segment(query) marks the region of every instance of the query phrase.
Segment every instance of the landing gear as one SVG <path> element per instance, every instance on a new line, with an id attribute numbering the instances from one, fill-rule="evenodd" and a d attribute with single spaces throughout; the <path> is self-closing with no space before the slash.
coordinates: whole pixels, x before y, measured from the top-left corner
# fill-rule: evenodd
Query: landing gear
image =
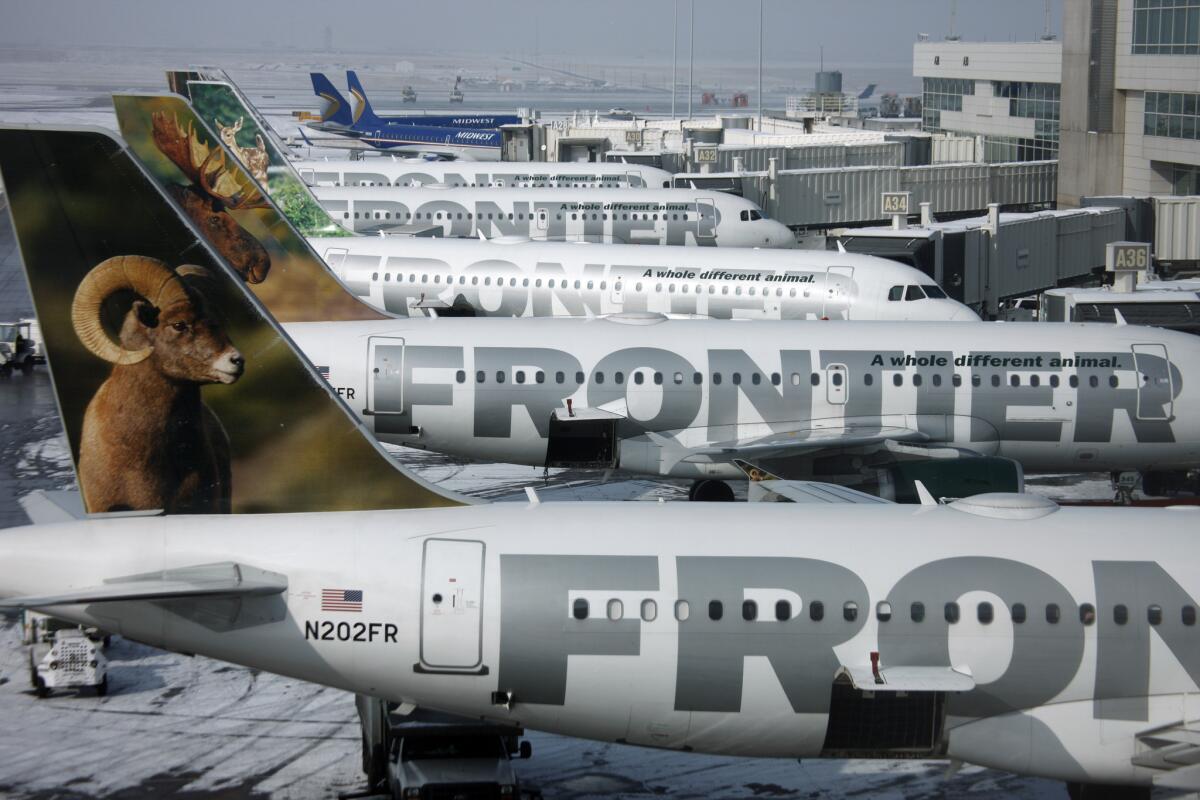
<path id="1" fill-rule="evenodd" d="M 1087 784 L 1068 782 L 1066 785 L 1068 797 L 1072 800 L 1150 800 L 1152 791 L 1151 787 Z"/>
<path id="2" fill-rule="evenodd" d="M 695 502 L 731 502 L 735 500 L 733 489 L 727 482 L 709 479 L 694 482 L 689 490 L 688 500 Z"/>

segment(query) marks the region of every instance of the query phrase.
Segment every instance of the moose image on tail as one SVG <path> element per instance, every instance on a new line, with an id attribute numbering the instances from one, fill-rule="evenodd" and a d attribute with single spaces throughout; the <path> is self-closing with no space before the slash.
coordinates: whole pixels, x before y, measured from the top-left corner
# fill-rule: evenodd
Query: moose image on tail
<path id="1" fill-rule="evenodd" d="M 164 508 L 169 513 L 229 513 L 231 505 L 230 441 L 218 418 L 201 400 L 200 387 L 205 384 L 234 384 L 243 374 L 245 362 L 206 303 L 195 280 L 208 273 L 204 268 L 185 265 L 175 269 L 154 258 L 130 255 L 108 258 L 90 270 L 77 287 L 70 311 L 76 336 L 91 353 L 114 366 L 91 400 L 84 415 L 79 451 L 78 476 L 88 513 Z M 124 316 L 116 342 L 104 329 L 101 311 L 110 297 L 136 296 Z"/>

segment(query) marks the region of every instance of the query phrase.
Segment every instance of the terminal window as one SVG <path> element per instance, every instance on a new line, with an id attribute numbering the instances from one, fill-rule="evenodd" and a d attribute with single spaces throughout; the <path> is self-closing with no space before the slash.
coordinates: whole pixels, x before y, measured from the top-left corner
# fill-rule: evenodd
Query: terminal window
<path id="1" fill-rule="evenodd" d="M 1144 135 L 1193 140 L 1200 138 L 1200 94 L 1177 92 L 1159 92 L 1147 91 L 1145 95 L 1144 122 Z"/>
<path id="2" fill-rule="evenodd" d="M 1200 55 L 1200 0 L 1134 0 L 1132 53 L 1137 54 L 1180 55 Z"/>

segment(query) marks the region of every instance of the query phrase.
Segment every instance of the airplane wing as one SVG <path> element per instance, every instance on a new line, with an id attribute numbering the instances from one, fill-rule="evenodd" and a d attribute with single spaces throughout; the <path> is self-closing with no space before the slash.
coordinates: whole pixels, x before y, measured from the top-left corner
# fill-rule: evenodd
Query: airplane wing
<path id="1" fill-rule="evenodd" d="M 895 426 L 848 426 L 833 428 L 811 428 L 772 433 L 765 436 L 718 442 L 688 449 L 678 461 L 710 462 L 737 459 L 750 460 L 758 458 L 806 455 L 821 451 L 875 445 L 890 442 L 924 443 L 930 440 L 928 436 L 914 429 Z"/>
<path id="2" fill-rule="evenodd" d="M 230 562 L 226 562 L 125 577 L 107 581 L 101 585 L 49 595 L 19 597 L 0 600 L 0 608 L 36 608 L 63 605 L 129 601 L 150 601 L 188 598 L 265 596 L 286 592 L 288 584 L 285 576 Z"/>
<path id="3" fill-rule="evenodd" d="M 1132 760 L 1135 765 L 1158 770 L 1153 778 L 1154 786 L 1195 792 L 1200 789 L 1200 722 L 1184 721 L 1143 732 L 1137 736 L 1138 751 Z"/>

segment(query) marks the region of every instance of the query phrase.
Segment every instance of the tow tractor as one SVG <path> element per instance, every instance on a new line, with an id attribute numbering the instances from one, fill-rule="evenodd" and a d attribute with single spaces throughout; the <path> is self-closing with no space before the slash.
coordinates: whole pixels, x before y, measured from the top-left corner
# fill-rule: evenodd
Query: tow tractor
<path id="1" fill-rule="evenodd" d="M 40 327 L 35 319 L 22 319 L 15 322 L 0 322 L 0 375 L 9 376 L 15 369 L 19 369 L 25 374 L 30 374 L 36 364 L 45 364 L 45 358 L 41 345 Z"/>
<path id="2" fill-rule="evenodd" d="M 71 624 L 37 612 L 24 611 L 22 619 L 23 640 L 29 647 L 30 684 L 39 698 L 47 697 L 54 689 L 93 689 L 97 696 L 105 696 L 108 690 L 107 661 L 101 649 L 107 643 L 107 637 L 97 630 Z"/>

